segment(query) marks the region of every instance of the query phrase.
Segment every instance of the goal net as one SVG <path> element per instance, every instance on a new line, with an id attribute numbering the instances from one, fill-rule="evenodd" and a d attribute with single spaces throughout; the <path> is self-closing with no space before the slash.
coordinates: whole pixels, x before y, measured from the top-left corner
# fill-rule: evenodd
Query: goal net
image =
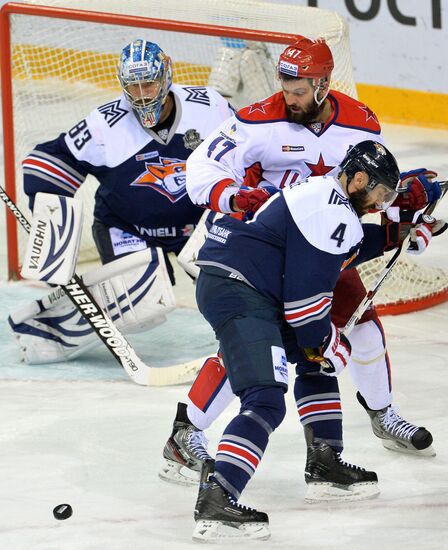
<path id="1" fill-rule="evenodd" d="M 76 0 L 70 3 L 54 0 L 33 0 L 14 7 L 5 5 L 2 10 L 2 95 L 4 118 L 6 187 L 26 217 L 31 217 L 22 188 L 21 162 L 37 143 L 53 139 L 79 122 L 94 108 L 111 100 L 120 93 L 116 74 L 119 53 L 125 44 L 140 37 L 156 42 L 174 61 L 174 82 L 178 84 L 211 85 L 230 99 L 234 107 L 241 107 L 276 91 L 275 62 L 284 47 L 299 33 L 311 38 L 325 37 L 336 59 L 331 87 L 356 97 L 351 60 L 348 28 L 346 23 L 337 13 L 326 10 L 250 0 L 191 0 L 185 3 L 178 0 Z M 83 200 L 86 218 L 81 245 L 80 261 L 92 261 L 98 258 L 90 230 L 96 181 L 89 177 L 76 195 Z M 16 276 L 26 243 L 26 234 L 8 215 L 8 251 L 10 276 Z M 438 277 L 431 272 L 422 276 L 420 270 L 415 283 L 410 281 L 406 301 L 412 300 L 417 287 L 426 294 L 440 292 L 436 284 Z M 382 261 L 363 267 L 363 277 L 368 282 L 374 280 L 382 265 Z M 403 295 L 401 278 L 395 291 L 387 289 L 395 301 Z M 445 276 L 444 287 L 446 292 L 448 284 Z"/>

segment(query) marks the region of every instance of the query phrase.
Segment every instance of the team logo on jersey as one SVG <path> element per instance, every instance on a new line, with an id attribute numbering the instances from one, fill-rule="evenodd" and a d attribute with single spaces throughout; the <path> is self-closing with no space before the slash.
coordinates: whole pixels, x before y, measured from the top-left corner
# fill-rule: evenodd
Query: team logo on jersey
<path id="1" fill-rule="evenodd" d="M 337 190 L 333 189 L 330 195 L 329 199 L 328 204 L 338 205 L 342 205 L 346 207 L 351 210 L 352 209 L 349 202 L 347 197 L 337 191 Z"/>
<path id="2" fill-rule="evenodd" d="M 188 96 L 187 95 L 186 101 L 197 103 L 205 105 L 210 106 L 210 100 L 207 91 L 206 87 L 182 87 L 187 92 Z"/>
<path id="3" fill-rule="evenodd" d="M 326 165 L 324 160 L 322 156 L 322 154 L 320 154 L 317 164 L 314 164 L 309 162 L 305 162 L 306 166 L 307 165 L 311 172 L 312 173 L 308 175 L 315 176 L 321 176 L 325 175 L 335 168 L 335 166 L 327 165 Z"/>
<path id="4" fill-rule="evenodd" d="M 136 178 L 130 185 L 140 187 L 148 187 L 167 197 L 173 203 L 177 202 L 187 194 L 185 186 L 186 182 L 186 165 L 185 160 L 161 157 L 158 162 L 145 162 L 145 171 Z"/>
<path id="5" fill-rule="evenodd" d="M 368 106 L 364 105 L 359 105 L 359 108 L 365 113 L 366 117 L 366 122 L 372 119 L 377 123 L 379 124 L 378 120 L 376 116 L 373 112 Z"/>
<path id="6" fill-rule="evenodd" d="M 185 132 L 185 133 L 183 137 L 184 144 L 186 149 L 194 150 L 198 147 L 203 140 L 202 140 L 198 131 L 194 129 L 190 129 Z"/>
<path id="7" fill-rule="evenodd" d="M 309 124 L 309 128 L 316 134 L 318 134 L 322 131 L 323 125 L 322 123 L 318 122 L 314 122 Z"/>
<path id="8" fill-rule="evenodd" d="M 254 112 L 258 111 L 264 114 L 266 114 L 265 107 L 271 103 L 272 102 L 261 101 L 263 102 L 258 102 L 253 104 L 249 106 L 249 113 L 247 114 L 251 114 Z"/>
<path id="9" fill-rule="evenodd" d="M 128 113 L 128 111 L 120 107 L 120 100 L 116 100 L 98 107 L 98 111 L 103 115 L 107 124 L 112 127 Z"/>
<path id="10" fill-rule="evenodd" d="M 161 130 L 157 132 L 157 133 L 160 138 L 161 139 L 166 142 L 167 138 L 168 138 L 169 130 L 167 129 L 161 129 Z"/>
<path id="11" fill-rule="evenodd" d="M 284 145 L 282 147 L 282 152 L 300 152 L 305 150 L 304 146 Z"/>

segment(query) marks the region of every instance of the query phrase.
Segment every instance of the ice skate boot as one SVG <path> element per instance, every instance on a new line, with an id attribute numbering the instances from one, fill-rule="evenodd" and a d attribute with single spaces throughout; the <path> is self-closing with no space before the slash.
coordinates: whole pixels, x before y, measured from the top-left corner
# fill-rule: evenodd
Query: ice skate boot
<path id="1" fill-rule="evenodd" d="M 193 486 L 198 484 L 202 465 L 206 460 L 214 462 L 207 451 L 208 441 L 203 432 L 190 423 L 186 412 L 187 406 L 183 403 L 178 403 L 178 407 L 175 422 L 174 420 L 172 433 L 163 450 L 164 464 L 159 472 L 159 477 L 165 481 L 187 486 Z"/>
<path id="2" fill-rule="evenodd" d="M 375 472 L 367 471 L 363 468 L 344 462 L 341 458 L 339 453 L 326 443 L 310 440 L 311 428 L 305 426 L 305 433 L 307 437 L 307 459 L 305 471 L 305 479 L 308 489 L 304 500 L 309 503 L 339 501 L 356 501 L 374 498 L 380 493 L 377 483 L 378 479 Z"/>
<path id="3" fill-rule="evenodd" d="M 196 526 L 192 537 L 195 542 L 229 542 L 254 539 L 261 540 L 267 540 L 270 536 L 268 515 L 267 514 L 239 504 L 218 484 L 213 479 L 209 479 L 213 469 L 213 464 L 206 463 L 203 468 L 194 515 Z"/>
<path id="4" fill-rule="evenodd" d="M 406 421 L 399 415 L 397 410 L 391 405 L 380 410 L 371 410 L 362 396 L 358 391 L 357 399 L 367 412 L 370 418 L 373 431 L 376 436 L 382 440 L 383 446 L 387 449 L 398 452 L 415 455 L 429 457 L 437 455 L 432 445 L 433 439 L 431 433 L 423 427 L 416 426 Z"/>

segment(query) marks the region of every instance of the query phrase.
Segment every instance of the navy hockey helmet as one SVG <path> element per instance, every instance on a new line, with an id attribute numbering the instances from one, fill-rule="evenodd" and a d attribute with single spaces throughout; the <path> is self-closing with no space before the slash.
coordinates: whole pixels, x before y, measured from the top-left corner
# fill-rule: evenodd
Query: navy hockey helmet
<path id="1" fill-rule="evenodd" d="M 400 186 L 400 172 L 395 158 L 389 150 L 383 145 L 370 139 L 359 143 L 350 148 L 340 165 L 341 171 L 345 172 L 349 180 L 353 177 L 356 172 L 362 171 L 367 174 L 369 179 L 365 190 L 367 192 L 374 189 L 378 185 L 382 185 L 387 189 L 382 207 L 384 209 L 391 205 L 399 192 L 405 191 Z"/>
<path id="2" fill-rule="evenodd" d="M 126 97 L 144 128 L 151 128 L 159 122 L 163 107 L 172 83 L 172 71 L 171 58 L 165 54 L 157 44 L 140 39 L 137 39 L 125 46 L 121 54 L 118 69 L 118 78 Z"/>

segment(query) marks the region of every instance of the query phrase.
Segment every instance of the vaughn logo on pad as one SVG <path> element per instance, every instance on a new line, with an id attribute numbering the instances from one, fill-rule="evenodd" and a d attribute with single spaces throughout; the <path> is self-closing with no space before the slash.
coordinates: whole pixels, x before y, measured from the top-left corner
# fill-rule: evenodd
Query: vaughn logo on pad
<path id="1" fill-rule="evenodd" d="M 34 206 L 33 220 L 21 273 L 22 277 L 26 279 L 41 280 L 55 284 L 67 284 L 74 274 L 79 247 L 82 227 L 82 202 L 77 199 L 46 193 L 37 193 Z"/>

